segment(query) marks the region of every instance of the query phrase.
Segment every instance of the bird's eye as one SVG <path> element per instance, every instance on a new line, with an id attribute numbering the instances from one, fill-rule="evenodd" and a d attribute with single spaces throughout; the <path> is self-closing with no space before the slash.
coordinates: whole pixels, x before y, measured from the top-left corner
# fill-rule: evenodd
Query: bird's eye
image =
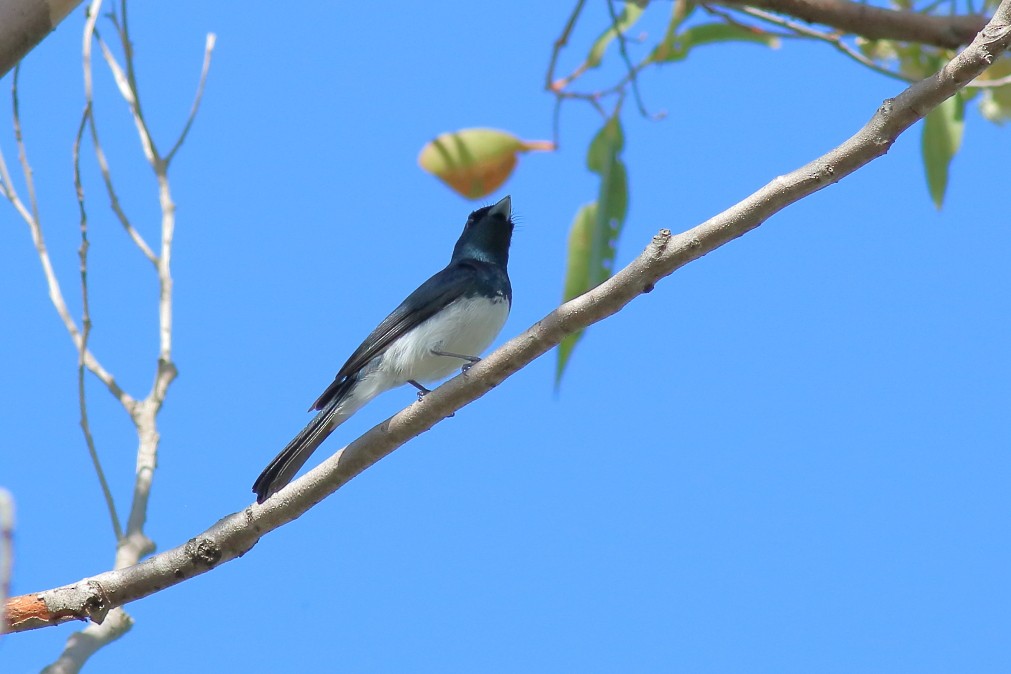
<path id="1" fill-rule="evenodd" d="M 492 207 L 483 207 L 472 212 L 468 218 L 466 225 L 466 228 L 469 228 L 475 224 L 487 215 L 491 208 Z"/>

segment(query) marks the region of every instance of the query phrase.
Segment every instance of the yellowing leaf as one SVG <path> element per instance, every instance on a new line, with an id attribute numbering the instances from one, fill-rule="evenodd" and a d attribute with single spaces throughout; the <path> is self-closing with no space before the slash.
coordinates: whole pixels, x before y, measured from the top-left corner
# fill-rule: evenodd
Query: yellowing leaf
<path id="1" fill-rule="evenodd" d="M 501 186 L 510 175 L 516 165 L 519 153 L 537 150 L 548 151 L 555 149 L 553 143 L 546 141 L 524 141 L 504 131 L 482 128 L 473 128 L 442 134 L 425 145 L 418 157 L 419 164 L 423 169 L 439 178 L 457 192 L 470 199 L 477 199 L 488 195 Z"/>

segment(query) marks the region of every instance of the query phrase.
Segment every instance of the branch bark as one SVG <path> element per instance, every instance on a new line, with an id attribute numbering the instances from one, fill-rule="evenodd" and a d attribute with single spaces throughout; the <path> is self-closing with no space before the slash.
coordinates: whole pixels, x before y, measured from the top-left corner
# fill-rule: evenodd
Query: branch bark
<path id="1" fill-rule="evenodd" d="M 25 55 L 48 35 L 83 0 L 8 0 L 0 4 L 0 78 L 18 63 Z"/>
<path id="2" fill-rule="evenodd" d="M 956 15 L 948 16 L 928 15 L 915 12 L 881 8 L 848 0 L 720 0 L 714 3 L 734 8 L 749 6 L 795 17 L 807 22 L 821 24 L 870 39 L 889 39 L 926 44 L 949 49 L 955 49 L 970 42 L 987 23 L 985 16 L 971 15 Z"/>
<path id="3" fill-rule="evenodd" d="M 677 269 L 756 228 L 779 211 L 809 195 L 844 178 L 886 152 L 901 133 L 980 74 L 1011 43 L 1011 0 L 1003 0 L 989 23 L 968 48 L 932 76 L 908 88 L 895 98 L 886 100 L 863 128 L 835 149 L 791 173 L 779 177 L 729 209 L 679 236 L 662 229 L 638 258 L 602 285 L 564 304 L 467 371 L 374 428 L 267 501 L 228 516 L 183 545 L 151 557 L 132 566 L 102 573 L 70 585 L 10 599 L 6 607 L 12 631 L 24 631 L 76 619 L 100 622 L 119 607 L 207 571 L 248 552 L 264 534 L 296 518 L 392 451 L 490 390 L 559 343 L 564 336 L 614 314 Z"/>

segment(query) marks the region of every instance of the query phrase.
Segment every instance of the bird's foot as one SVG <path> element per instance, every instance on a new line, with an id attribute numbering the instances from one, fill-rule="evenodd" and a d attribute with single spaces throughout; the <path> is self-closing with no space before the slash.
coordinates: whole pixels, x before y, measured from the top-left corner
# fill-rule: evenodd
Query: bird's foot
<path id="1" fill-rule="evenodd" d="M 421 401 L 424 397 L 426 395 L 431 392 L 431 391 L 416 381 L 410 380 L 407 382 L 418 389 L 418 401 Z"/>
<path id="2" fill-rule="evenodd" d="M 418 389 L 418 394 L 417 394 L 419 403 L 428 393 L 432 391 L 421 385 L 418 381 L 410 380 L 406 383 L 408 383 Z M 455 416 L 455 413 L 450 413 L 447 418 Z"/>

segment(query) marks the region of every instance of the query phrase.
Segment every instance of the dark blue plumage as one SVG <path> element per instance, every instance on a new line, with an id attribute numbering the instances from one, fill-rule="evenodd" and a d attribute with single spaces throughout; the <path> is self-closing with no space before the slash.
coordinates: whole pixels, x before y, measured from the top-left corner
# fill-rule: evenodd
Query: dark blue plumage
<path id="1" fill-rule="evenodd" d="M 512 294 L 507 268 L 512 231 L 511 201 L 508 196 L 493 206 L 479 209 L 471 214 L 455 247 L 449 264 L 422 284 L 373 330 L 339 370 L 335 379 L 310 408 L 319 412 L 300 433 L 280 452 L 255 481 L 253 488 L 260 503 L 288 483 L 315 450 L 336 427 L 378 394 L 407 382 L 424 390 L 420 383 L 440 380 L 467 363 L 475 361 L 501 331 L 511 306 Z"/>

